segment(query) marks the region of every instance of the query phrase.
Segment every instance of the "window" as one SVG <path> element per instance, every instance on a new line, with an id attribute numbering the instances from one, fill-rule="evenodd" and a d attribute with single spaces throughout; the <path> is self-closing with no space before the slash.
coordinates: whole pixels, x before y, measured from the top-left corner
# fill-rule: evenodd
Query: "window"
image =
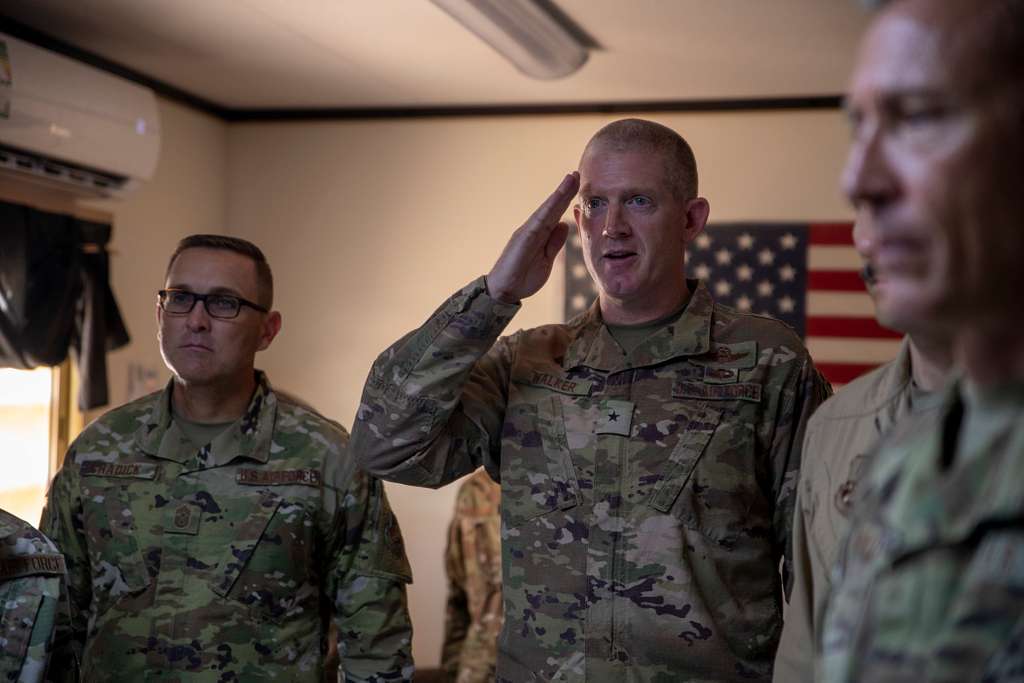
<path id="1" fill-rule="evenodd" d="M 56 368 L 40 368 L 33 370 L 0 369 L 0 473 L 0 507 L 34 525 L 38 525 L 49 481 L 58 468 L 72 436 L 72 428 L 77 433 L 81 426 L 81 418 L 72 407 L 72 374 L 70 362 Z"/>

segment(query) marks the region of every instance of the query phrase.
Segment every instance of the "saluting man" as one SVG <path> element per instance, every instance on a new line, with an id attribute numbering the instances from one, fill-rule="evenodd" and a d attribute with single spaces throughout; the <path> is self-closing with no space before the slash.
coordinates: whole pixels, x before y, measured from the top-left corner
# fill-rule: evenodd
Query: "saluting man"
<path id="1" fill-rule="evenodd" d="M 697 192 L 697 167 L 690 146 L 674 131 L 651 121 L 628 119 L 608 124 L 589 141 L 578 167 L 511 238 L 491 271 L 450 297 L 425 324 L 384 351 L 370 371 L 353 431 L 353 451 L 370 472 L 397 482 L 438 487 L 483 466 L 501 486 L 502 573 L 505 620 L 499 643 L 497 678 L 501 681 L 769 681 L 781 627 L 782 583 L 779 567 L 787 551 L 804 423 L 828 391 L 796 333 L 780 322 L 717 305 L 703 282 L 684 279 L 685 246 L 704 229 L 710 206 Z M 574 213 L 588 269 L 600 293 L 591 309 L 572 320 L 499 337 L 526 298 L 542 288 L 570 228 L 559 220 L 579 189 Z"/>

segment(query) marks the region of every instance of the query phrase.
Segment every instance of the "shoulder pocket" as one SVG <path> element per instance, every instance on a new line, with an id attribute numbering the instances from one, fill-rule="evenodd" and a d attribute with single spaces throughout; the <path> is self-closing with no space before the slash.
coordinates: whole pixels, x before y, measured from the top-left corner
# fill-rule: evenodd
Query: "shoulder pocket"
<path id="1" fill-rule="evenodd" d="M 371 562 L 361 562 L 359 568 L 363 573 L 398 580 L 405 583 L 412 583 L 412 571 L 405 552 L 404 541 L 397 518 L 391 508 L 381 481 L 374 478 L 369 482 L 372 528 L 364 530 L 364 542 L 370 543 L 371 553 L 361 551 L 360 557 L 366 559 L 373 558 Z"/>
<path id="2" fill-rule="evenodd" d="M 32 634 L 33 627 L 43 601 L 42 593 L 37 590 L 25 590 L 33 584 L 41 585 L 41 581 L 35 577 L 29 577 L 18 580 L 9 581 L 0 586 L 0 674 L 4 675 L 3 680 L 15 680 L 19 674 Z"/>

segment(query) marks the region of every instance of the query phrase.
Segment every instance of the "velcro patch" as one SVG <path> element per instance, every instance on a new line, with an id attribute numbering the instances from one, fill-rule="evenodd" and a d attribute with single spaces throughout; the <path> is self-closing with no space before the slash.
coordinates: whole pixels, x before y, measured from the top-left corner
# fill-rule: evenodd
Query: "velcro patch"
<path id="1" fill-rule="evenodd" d="M 708 400 L 743 400 L 753 402 L 760 402 L 762 395 L 762 385 L 755 383 L 711 384 L 689 381 L 681 381 L 674 384 L 672 393 L 673 397 L 682 398 L 690 398 Z"/>
<path id="2" fill-rule="evenodd" d="M 593 382 L 586 380 L 573 380 L 560 376 L 536 371 L 532 371 L 528 376 L 514 380 L 520 383 L 549 389 L 564 394 L 570 395 L 587 396 L 591 393 Z"/>
<path id="3" fill-rule="evenodd" d="M 199 507 L 186 503 L 181 503 L 175 506 L 166 506 L 164 513 L 164 533 L 176 534 L 197 535 L 199 531 L 199 527 L 201 520 L 201 511 Z"/>
<path id="4" fill-rule="evenodd" d="M 122 478 L 155 479 L 160 467 L 153 463 L 114 463 L 94 461 L 87 461 L 81 464 L 81 476 L 117 477 Z"/>
<path id="5" fill-rule="evenodd" d="M 758 358 L 756 341 L 747 341 L 733 344 L 721 344 L 713 343 L 709 352 L 701 356 L 689 358 L 690 362 L 702 365 L 713 365 L 719 367 L 741 369 L 749 369 L 755 367 Z"/>
<path id="6" fill-rule="evenodd" d="M 243 468 L 239 470 L 236 476 L 236 482 L 245 485 L 265 486 L 286 485 L 302 485 L 316 487 L 320 487 L 322 483 L 320 471 L 313 469 L 280 470 L 267 470 Z"/>
<path id="7" fill-rule="evenodd" d="M 730 368 L 708 365 L 705 369 L 703 381 L 709 384 L 729 384 L 737 382 L 739 377 L 739 371 L 735 368 Z"/>
<path id="8" fill-rule="evenodd" d="M 0 559 L 0 579 L 10 579 L 23 576 L 42 575 L 62 576 L 67 573 L 64 558 L 61 554 L 39 554 L 27 556 Z"/>
<path id="9" fill-rule="evenodd" d="M 597 435 L 611 434 L 625 436 L 630 436 L 634 408 L 634 404 L 629 401 L 609 399 L 601 402 L 595 430 Z"/>

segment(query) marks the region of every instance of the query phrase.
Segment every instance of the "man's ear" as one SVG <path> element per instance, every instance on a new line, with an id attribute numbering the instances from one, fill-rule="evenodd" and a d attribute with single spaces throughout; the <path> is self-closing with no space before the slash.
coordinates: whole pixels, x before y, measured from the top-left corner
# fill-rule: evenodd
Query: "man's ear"
<path id="1" fill-rule="evenodd" d="M 685 243 L 689 244 L 706 226 L 710 212 L 710 203 L 704 198 L 698 197 L 689 201 L 686 208 L 687 224 L 684 229 L 683 237 Z"/>
<path id="2" fill-rule="evenodd" d="M 282 317 L 279 311 L 270 311 L 266 316 L 262 324 L 261 334 L 257 350 L 261 351 L 268 348 L 281 329 L 282 323 Z"/>

